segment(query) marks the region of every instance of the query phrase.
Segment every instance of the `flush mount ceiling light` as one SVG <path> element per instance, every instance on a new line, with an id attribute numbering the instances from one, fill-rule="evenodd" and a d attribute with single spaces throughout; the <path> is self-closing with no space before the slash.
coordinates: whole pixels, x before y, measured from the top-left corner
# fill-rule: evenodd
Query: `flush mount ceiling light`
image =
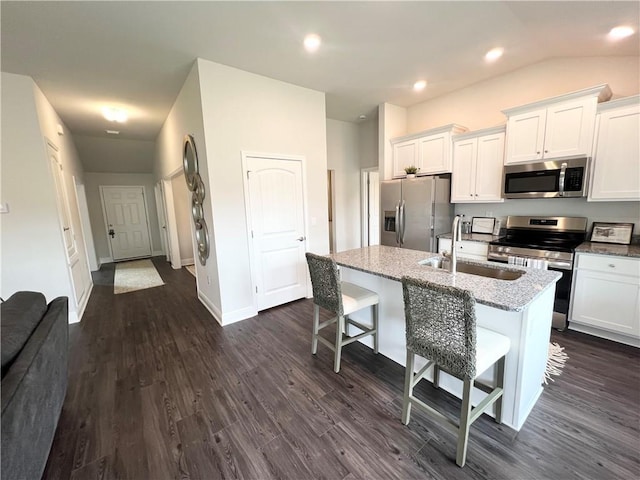
<path id="1" fill-rule="evenodd" d="M 413 86 L 413 89 L 416 91 L 423 91 L 427 84 L 427 81 L 425 80 L 418 80 L 420 81 L 415 82 Z"/>
<path id="2" fill-rule="evenodd" d="M 109 121 L 115 122 L 122 123 L 126 122 L 128 117 L 127 112 L 123 109 L 112 107 L 105 107 L 102 109 L 102 113 L 105 119 Z"/>
<path id="3" fill-rule="evenodd" d="M 112 135 L 118 135 L 120 132 L 116 130 L 106 130 L 106 133 Z"/>
<path id="4" fill-rule="evenodd" d="M 304 46 L 307 51 L 312 53 L 318 50 L 321 44 L 321 37 L 316 34 L 308 34 L 304 39 Z"/>
<path id="5" fill-rule="evenodd" d="M 492 49 L 485 54 L 485 60 L 489 62 L 492 62 L 498 59 L 503 55 L 504 51 L 504 49 L 500 47 L 498 47 Z"/>
<path id="6" fill-rule="evenodd" d="M 616 39 L 614 40 L 625 38 L 634 34 L 635 32 L 633 28 L 628 26 L 619 26 L 611 29 L 608 35 L 612 39 Z"/>

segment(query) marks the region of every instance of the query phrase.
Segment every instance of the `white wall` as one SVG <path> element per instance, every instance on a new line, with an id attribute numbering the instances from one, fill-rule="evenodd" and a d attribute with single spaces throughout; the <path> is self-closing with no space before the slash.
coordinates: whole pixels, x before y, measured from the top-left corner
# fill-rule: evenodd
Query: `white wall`
<path id="1" fill-rule="evenodd" d="M 150 173 L 153 169 L 155 149 L 155 142 L 120 138 L 115 136 L 111 137 L 100 137 L 81 135 L 76 135 L 74 139 L 83 164 L 85 171 L 96 172 L 143 173 Z"/>
<path id="2" fill-rule="evenodd" d="M 174 210 L 177 226 L 177 230 L 181 265 L 189 265 L 194 263 L 194 253 L 192 240 L 191 201 L 191 192 L 189 191 L 183 174 L 179 174 L 171 179 L 171 183 L 173 192 Z"/>
<path id="3" fill-rule="evenodd" d="M 107 173 L 101 173 L 85 172 L 85 188 L 96 253 L 100 263 L 107 263 L 112 261 L 105 224 L 99 186 L 143 186 L 148 209 L 148 220 L 151 232 L 151 240 L 153 255 L 163 255 L 154 191 L 155 180 L 153 174 Z"/>
<path id="4" fill-rule="evenodd" d="M 334 223 L 336 235 L 336 252 L 361 247 L 360 202 L 360 169 L 359 146 L 359 126 L 353 123 L 336 120 L 327 119 L 327 168 L 335 171 L 335 179 L 334 192 L 335 200 Z"/>
<path id="5" fill-rule="evenodd" d="M 30 77 L 10 74 L 2 72 L 2 84 L 2 128 L 0 201 L 9 204 L 10 213 L 0 215 L 2 269 L 1 274 L 0 294 L 4 299 L 19 290 L 41 291 L 49 301 L 58 296 L 69 296 L 69 311 L 70 321 L 77 320 L 80 313 L 76 302 L 67 261 L 56 204 L 55 186 L 46 151 L 45 135 L 58 147 L 64 173 L 64 180 L 70 200 L 71 225 L 74 231 L 80 256 L 82 280 L 91 284 L 80 220 L 74 193 L 73 175 L 82 182 L 82 171 L 71 136 L 49 103 Z M 58 124 L 62 126 L 65 135 L 61 136 L 57 133 Z"/>
<path id="6" fill-rule="evenodd" d="M 378 136 L 379 172 L 381 180 L 390 179 L 393 177 L 393 152 L 390 143 L 390 139 L 407 134 L 407 109 L 386 102 L 378 107 Z"/>
<path id="7" fill-rule="evenodd" d="M 378 167 L 379 161 L 378 126 L 378 116 L 376 115 L 375 117 L 362 122 L 358 124 L 358 133 L 360 168 Z"/>
<path id="8" fill-rule="evenodd" d="M 203 181 L 206 186 L 206 195 L 203 206 L 205 220 L 208 226 L 211 246 L 206 265 L 202 266 L 199 260 L 195 261 L 198 293 L 198 297 L 221 324 L 222 320 L 222 305 L 220 289 L 221 278 L 217 262 L 216 239 L 216 233 L 214 229 L 212 201 L 207 147 L 205 141 L 200 84 L 198 74 L 198 63 L 195 62 L 156 140 L 156 148 L 154 168 L 154 175 L 157 180 L 169 178 L 171 174 L 182 167 L 183 153 L 183 139 L 186 134 L 193 134 L 198 155 L 200 174 Z"/>
<path id="9" fill-rule="evenodd" d="M 501 76 L 495 77 L 408 108 L 407 117 L 406 133 L 415 133 L 420 131 L 453 123 L 459 124 L 473 130 L 506 123 L 506 117 L 501 113 L 502 109 L 521 105 L 605 83 L 611 87 L 615 98 L 633 95 L 640 92 L 640 65 L 638 57 L 585 57 L 583 58 L 555 58 L 522 68 Z"/>
<path id="10" fill-rule="evenodd" d="M 323 93 L 289 84 L 204 60 L 198 58 L 206 148 L 209 161 L 209 184 L 213 206 L 213 219 L 219 271 L 223 314 L 223 323 L 252 315 L 254 307 L 245 212 L 241 158 L 241 151 L 304 156 L 306 160 L 307 213 L 309 220 L 307 235 L 307 250 L 319 253 L 328 253 L 328 232 L 326 179 L 327 161 L 325 97 Z"/>

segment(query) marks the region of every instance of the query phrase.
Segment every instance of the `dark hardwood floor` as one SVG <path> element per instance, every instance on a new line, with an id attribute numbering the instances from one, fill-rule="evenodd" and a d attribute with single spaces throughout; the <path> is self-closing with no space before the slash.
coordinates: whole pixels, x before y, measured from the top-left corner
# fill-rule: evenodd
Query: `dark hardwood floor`
<path id="1" fill-rule="evenodd" d="M 455 436 L 415 411 L 408 428 L 400 423 L 404 368 L 357 343 L 345 348 L 340 374 L 332 373 L 332 353 L 321 345 L 317 357 L 310 355 L 312 303 L 306 299 L 269 310 L 256 317 L 222 329 L 196 299 L 194 277 L 184 269 L 175 271 L 159 257 L 153 259 L 166 286 L 113 296 L 113 266 L 105 266 L 95 277 L 96 283 L 82 322 L 70 327 L 71 343 L 69 387 L 44 479 L 214 479 L 218 478 L 343 479 L 640 479 L 640 352 L 636 349 L 573 332 L 553 333 L 551 338 L 565 347 L 569 358 L 563 374 L 548 386 L 520 433 L 498 425 L 485 415 L 472 426 L 466 467 L 455 466 Z M 460 401 L 425 384 L 416 388 L 417 394 L 455 414 Z"/>

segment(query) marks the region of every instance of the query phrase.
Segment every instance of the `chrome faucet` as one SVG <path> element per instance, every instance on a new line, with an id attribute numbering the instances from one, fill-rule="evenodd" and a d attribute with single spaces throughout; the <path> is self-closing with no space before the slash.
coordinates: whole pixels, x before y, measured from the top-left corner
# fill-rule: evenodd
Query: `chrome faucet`
<path id="1" fill-rule="evenodd" d="M 449 269 L 450 273 L 455 275 L 457 267 L 457 251 L 456 246 L 457 242 L 461 240 L 462 237 L 461 232 L 461 222 L 460 224 L 461 217 L 460 215 L 456 215 L 453 220 L 452 227 L 452 242 Z"/>

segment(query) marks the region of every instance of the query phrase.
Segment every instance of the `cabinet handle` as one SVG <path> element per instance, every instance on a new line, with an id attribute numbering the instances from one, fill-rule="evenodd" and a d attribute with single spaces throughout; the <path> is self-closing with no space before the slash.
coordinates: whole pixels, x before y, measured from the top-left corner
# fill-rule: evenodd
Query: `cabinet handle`
<path id="1" fill-rule="evenodd" d="M 609 264 L 607 265 L 611 268 L 615 268 L 615 264 Z"/>
<path id="2" fill-rule="evenodd" d="M 539 151 L 535 152 L 539 155 L 541 152 Z"/>
<path id="3" fill-rule="evenodd" d="M 476 192 L 475 196 L 477 197 L 478 195 Z"/>

